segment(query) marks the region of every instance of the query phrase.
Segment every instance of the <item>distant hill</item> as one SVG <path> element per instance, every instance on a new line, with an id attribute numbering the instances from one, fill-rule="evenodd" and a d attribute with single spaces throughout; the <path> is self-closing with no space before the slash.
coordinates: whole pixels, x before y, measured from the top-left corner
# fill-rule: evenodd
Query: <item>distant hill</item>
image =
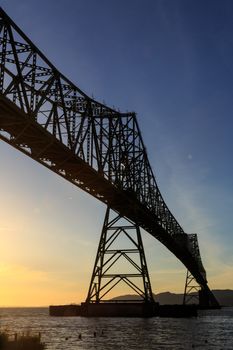
<path id="1" fill-rule="evenodd" d="M 179 294 L 167 292 L 163 292 L 163 293 L 154 294 L 154 297 L 155 301 L 160 303 L 161 305 L 166 304 L 182 304 L 183 300 L 183 294 Z M 220 305 L 225 306 L 233 306 L 233 290 L 227 290 L 229 289 L 225 290 L 212 290 L 212 291 L 220 304 Z M 136 295 L 132 295 L 128 294 L 130 295 L 124 295 L 113 298 L 112 300 L 137 300 L 140 298 Z"/>
<path id="2" fill-rule="evenodd" d="M 227 289 L 225 290 L 213 290 L 213 292 L 217 300 L 219 301 L 220 305 L 225 306 L 233 306 L 233 290 Z"/>
<path id="3" fill-rule="evenodd" d="M 154 297 L 155 301 L 159 302 L 161 305 L 166 304 L 182 304 L 183 302 L 183 294 L 178 294 L 167 292 L 162 292 L 164 293 L 155 294 Z"/>

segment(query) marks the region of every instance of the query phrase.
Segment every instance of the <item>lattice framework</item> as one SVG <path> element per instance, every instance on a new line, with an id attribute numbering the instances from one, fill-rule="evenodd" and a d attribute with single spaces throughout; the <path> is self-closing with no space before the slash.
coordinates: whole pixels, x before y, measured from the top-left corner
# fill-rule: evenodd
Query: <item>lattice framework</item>
<path id="1" fill-rule="evenodd" d="M 108 207 L 106 213 L 103 226 L 96 258 L 87 298 L 86 302 L 99 303 L 109 301 L 109 294 L 118 284 L 125 285 L 138 296 L 138 299 L 134 301 L 149 303 L 154 302 L 150 280 L 147 265 L 139 226 L 129 220 L 122 218 L 119 214 L 115 213 Z M 129 243 L 122 248 L 119 244 L 119 243 L 124 237 Z"/>

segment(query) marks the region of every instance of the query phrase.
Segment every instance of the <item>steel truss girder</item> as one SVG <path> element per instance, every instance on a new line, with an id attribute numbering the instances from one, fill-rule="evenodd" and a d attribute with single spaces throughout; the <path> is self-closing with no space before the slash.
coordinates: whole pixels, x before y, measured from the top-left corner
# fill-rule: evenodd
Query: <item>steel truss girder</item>
<path id="1" fill-rule="evenodd" d="M 157 218 L 157 222 L 171 235 L 184 232 L 166 205 L 159 190 L 149 163 L 146 152 L 136 118 L 135 113 L 121 113 L 106 106 L 90 98 L 59 72 L 1 9 L 0 14 L 2 26 L 0 33 L 0 52 L 1 68 L 0 91 L 2 96 L 11 101 L 23 112 L 43 128 L 64 145 L 74 154 L 81 159 L 115 187 L 122 191 L 126 191 L 143 205 L 147 207 Z M 25 135 L 21 136 L 28 148 L 33 147 L 31 143 L 27 144 Z M 11 139 L 19 136 L 11 134 Z M 0 126 L 4 131 L 4 126 Z"/>
<path id="2" fill-rule="evenodd" d="M 139 296 L 139 302 L 153 302 L 153 297 L 145 255 L 139 226 L 118 214 L 112 211 L 107 207 L 98 249 L 92 275 L 89 289 L 86 301 L 88 303 L 99 303 L 107 301 L 105 298 L 118 284 L 122 282 L 125 284 Z M 128 247 L 123 248 L 119 247 L 119 240 L 121 240 L 123 236 L 127 239 Z M 123 272 L 120 265 L 123 261 L 123 269 L 127 271 L 130 266 L 132 270 L 131 272 Z M 126 221 L 128 225 L 124 225 Z"/>
<path id="3" fill-rule="evenodd" d="M 62 74 L 53 65 L 7 15 L 4 11 L 0 8 L 0 138 L 100 200 L 142 227 L 159 240 L 174 254 L 179 258 L 211 297 L 206 278 L 200 270 L 199 263 L 189 250 L 179 244 L 176 237 L 181 236 L 187 236 L 165 203 L 160 192 L 150 165 L 137 121 L 135 113 L 122 113 L 106 106 L 89 97 Z"/>

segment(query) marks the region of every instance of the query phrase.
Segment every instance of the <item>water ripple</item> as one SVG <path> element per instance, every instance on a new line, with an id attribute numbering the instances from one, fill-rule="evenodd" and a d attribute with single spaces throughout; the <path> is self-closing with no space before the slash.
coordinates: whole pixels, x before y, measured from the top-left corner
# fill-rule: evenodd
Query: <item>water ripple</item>
<path id="1" fill-rule="evenodd" d="M 191 350 L 195 349 L 204 350 L 233 350 L 233 308 L 226 308 L 216 311 L 202 311 L 197 318 L 186 319 L 164 318 L 150 318 L 146 319 L 138 318 L 111 318 L 59 317 L 49 317 L 47 308 L 0 308 L 0 314 L 1 330 L 6 330 L 10 333 L 24 333 L 29 331 L 34 334 L 42 333 L 42 341 L 46 343 L 48 350 L 65 350 L 63 349 L 75 350 L 79 349 L 84 350 L 119 350 L 123 349 L 132 350 L 149 350 L 153 349 L 160 350 Z"/>

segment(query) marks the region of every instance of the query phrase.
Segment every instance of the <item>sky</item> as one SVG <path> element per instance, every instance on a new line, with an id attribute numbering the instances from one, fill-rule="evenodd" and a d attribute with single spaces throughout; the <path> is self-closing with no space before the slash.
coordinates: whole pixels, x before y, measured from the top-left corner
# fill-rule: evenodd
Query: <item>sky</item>
<path id="1" fill-rule="evenodd" d="M 57 68 L 88 95 L 122 111 L 135 111 L 153 171 L 166 204 L 187 233 L 197 233 L 203 262 L 206 270 L 210 289 L 233 289 L 233 240 L 232 227 L 233 189 L 232 135 L 233 123 L 232 113 L 233 107 L 233 2 L 229 0 L 110 0 L 20 0 L 0 0 L 0 4 L 8 14 Z M 1 141 L 0 146 L 1 167 L 0 176 L 1 201 L 0 206 L 0 277 L 1 281 L 0 306 L 44 306 L 52 304 L 77 303 L 85 300 L 89 284 L 106 207 L 100 202 L 41 165 Z M 147 233 L 143 231 L 143 239 L 153 292 L 157 293 L 167 291 L 183 293 L 186 269 L 166 248 Z"/>

